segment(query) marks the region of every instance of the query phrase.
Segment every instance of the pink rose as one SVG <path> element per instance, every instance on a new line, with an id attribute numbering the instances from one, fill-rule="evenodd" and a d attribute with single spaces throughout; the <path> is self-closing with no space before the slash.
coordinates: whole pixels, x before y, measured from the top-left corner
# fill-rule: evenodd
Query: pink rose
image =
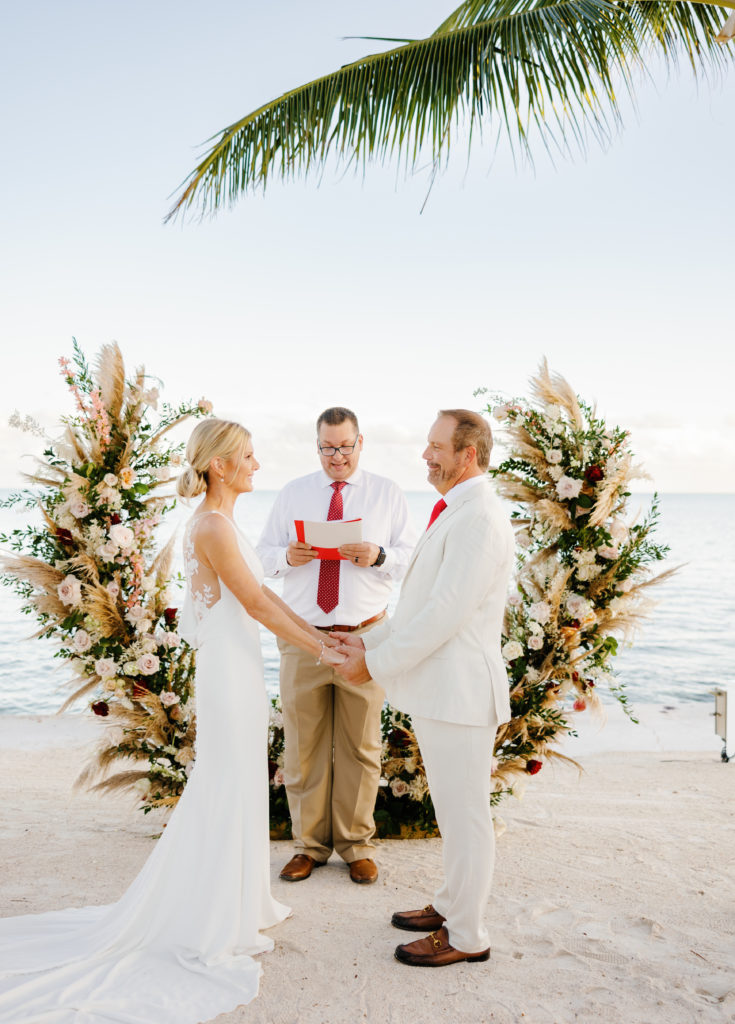
<path id="1" fill-rule="evenodd" d="M 614 560 L 618 558 L 619 552 L 616 547 L 606 545 L 598 547 L 597 552 L 601 557 L 610 560 Z"/>
<path id="2" fill-rule="evenodd" d="M 77 653 L 83 653 L 90 649 L 92 645 L 92 641 L 90 635 L 83 629 L 78 629 L 73 637 L 72 646 Z"/>
<path id="3" fill-rule="evenodd" d="M 110 658 L 102 658 L 95 661 L 94 669 L 98 676 L 103 679 L 116 676 L 117 668 L 115 661 Z"/>
<path id="4" fill-rule="evenodd" d="M 581 491 L 582 485 L 582 481 L 565 475 L 556 483 L 556 490 L 558 495 L 563 499 L 569 499 L 578 497 Z"/>
<path id="5" fill-rule="evenodd" d="M 159 659 L 156 655 L 150 654 L 144 654 L 139 657 L 137 661 L 137 667 L 139 672 L 143 675 L 152 675 L 156 673 L 161 665 Z"/>
<path id="6" fill-rule="evenodd" d="M 123 550 L 131 548 L 134 542 L 135 538 L 133 531 L 128 527 L 122 524 L 112 525 L 109 531 L 109 535 L 110 541 Z"/>
<path id="7" fill-rule="evenodd" d="M 527 645 L 529 649 L 534 650 L 541 650 L 544 644 L 543 637 L 538 635 L 533 634 L 528 640 Z"/>
<path id="8" fill-rule="evenodd" d="M 69 502 L 69 511 L 75 518 L 80 519 L 85 517 L 90 514 L 91 508 L 83 499 L 77 499 Z"/>
<path id="9" fill-rule="evenodd" d="M 57 593 L 61 602 L 67 605 L 75 606 L 81 603 L 81 584 L 78 578 L 72 575 L 66 577 L 57 587 Z"/>
<path id="10" fill-rule="evenodd" d="M 399 798 L 404 796 L 409 792 L 409 788 L 406 782 L 401 779 L 393 779 L 390 783 L 390 787 L 394 796 Z"/>
<path id="11" fill-rule="evenodd" d="M 206 414 L 210 414 L 213 409 L 213 403 L 202 396 L 198 403 L 198 409 L 202 412 Z"/>
<path id="12" fill-rule="evenodd" d="M 120 585 L 116 580 L 112 580 L 106 585 L 106 589 L 111 596 L 115 598 L 119 595 L 120 591 Z"/>
<path id="13" fill-rule="evenodd" d="M 284 784 L 284 776 L 283 772 L 281 768 L 277 768 L 273 776 L 273 780 L 272 780 L 274 788 L 278 788 Z"/>
<path id="14" fill-rule="evenodd" d="M 161 704 L 165 707 L 171 707 L 179 702 L 180 699 L 178 695 L 171 691 L 163 691 L 160 696 Z"/>

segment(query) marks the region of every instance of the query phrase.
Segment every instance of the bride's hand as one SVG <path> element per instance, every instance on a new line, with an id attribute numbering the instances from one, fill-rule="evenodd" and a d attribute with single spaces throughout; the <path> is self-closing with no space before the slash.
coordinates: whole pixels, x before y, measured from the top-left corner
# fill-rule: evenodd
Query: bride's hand
<path id="1" fill-rule="evenodd" d="M 332 647 L 325 646 L 322 652 L 321 660 L 323 664 L 326 664 L 335 667 L 342 665 L 346 660 L 346 656 Z"/>
<path id="2" fill-rule="evenodd" d="M 348 633 L 337 631 L 332 631 L 328 636 L 332 644 L 355 648 L 364 651 L 365 647 L 364 642 L 361 637 Z"/>

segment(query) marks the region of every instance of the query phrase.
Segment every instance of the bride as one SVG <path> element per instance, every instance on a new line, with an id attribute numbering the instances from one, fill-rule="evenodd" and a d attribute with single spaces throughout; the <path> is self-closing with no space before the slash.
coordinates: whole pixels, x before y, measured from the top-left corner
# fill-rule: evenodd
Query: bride
<path id="1" fill-rule="evenodd" d="M 196 650 L 197 752 L 195 768 L 160 840 L 135 880 L 117 903 L 0 920 L 0 1021 L 28 1024 L 98 1024 L 115 1021 L 130 1024 L 199 1024 L 256 997 L 261 968 L 252 955 L 273 949 L 273 940 L 260 933 L 283 920 L 291 911 L 271 896 L 269 870 L 267 735 L 269 710 L 257 622 L 328 664 L 340 664 L 345 658 L 326 645 L 319 634 L 262 584 L 263 574 L 257 555 L 235 525 L 233 511 L 238 495 L 253 490 L 253 475 L 259 467 L 248 430 L 235 423 L 209 418 L 194 429 L 186 450 L 189 465 L 176 486 L 183 498 L 205 494 L 187 526 L 184 539 L 186 597 L 180 629 Z"/>

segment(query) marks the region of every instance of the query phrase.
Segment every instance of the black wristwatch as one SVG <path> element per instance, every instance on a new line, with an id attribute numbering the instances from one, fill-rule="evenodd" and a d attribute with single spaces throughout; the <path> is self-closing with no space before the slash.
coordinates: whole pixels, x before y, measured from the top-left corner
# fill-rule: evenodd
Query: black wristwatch
<path id="1" fill-rule="evenodd" d="M 386 554 L 385 549 L 381 546 L 379 546 L 379 553 L 376 559 L 372 564 L 373 567 L 378 567 L 382 566 L 386 559 Z"/>

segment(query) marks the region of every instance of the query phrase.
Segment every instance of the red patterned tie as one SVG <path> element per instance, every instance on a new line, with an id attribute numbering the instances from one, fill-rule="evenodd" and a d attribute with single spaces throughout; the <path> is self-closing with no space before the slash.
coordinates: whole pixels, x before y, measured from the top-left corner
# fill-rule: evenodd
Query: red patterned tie
<path id="1" fill-rule="evenodd" d="M 428 530 L 443 510 L 447 507 L 446 503 L 442 497 L 436 504 L 433 509 L 426 529 Z"/>
<path id="2" fill-rule="evenodd" d="M 326 613 L 330 612 L 338 605 L 339 596 L 340 560 L 334 559 L 324 559 L 320 564 L 317 599 L 318 606 Z M 336 481 L 331 484 L 333 492 L 328 512 L 327 521 L 341 520 L 343 516 L 343 501 L 341 490 L 345 485 L 346 481 Z"/>

